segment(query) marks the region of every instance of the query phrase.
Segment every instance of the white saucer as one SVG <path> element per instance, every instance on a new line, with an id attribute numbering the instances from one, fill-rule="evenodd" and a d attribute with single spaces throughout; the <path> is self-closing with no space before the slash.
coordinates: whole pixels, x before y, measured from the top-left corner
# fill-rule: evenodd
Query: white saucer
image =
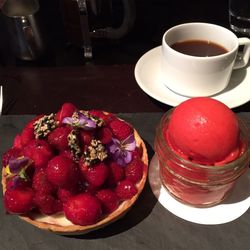
<path id="1" fill-rule="evenodd" d="M 230 222 L 238 218 L 242 215 L 249 209 L 250 205 L 250 169 L 239 179 L 230 195 L 225 201 L 218 205 L 208 208 L 197 208 L 185 205 L 174 199 L 166 190 L 162 185 L 160 180 L 159 173 L 159 163 L 156 154 L 152 159 L 150 163 L 149 170 L 149 182 L 152 190 L 154 194 L 163 207 L 175 215 L 187 221 L 193 222 L 198 224 L 211 225 L 221 224 Z"/>
<path id="2" fill-rule="evenodd" d="M 142 90 L 150 96 L 159 101 L 165 104 L 172 106 L 176 106 L 189 98 L 177 94 L 173 92 L 164 85 L 160 80 L 160 68 L 161 46 L 159 46 L 149 51 L 142 56 L 138 61 L 135 67 L 135 78 L 138 84 Z M 211 97 L 218 100 L 222 102 L 228 106 L 228 107 L 233 108 L 242 105 L 250 100 L 250 67 L 238 70 L 234 70 L 229 84 L 227 88 L 221 92 Z"/>

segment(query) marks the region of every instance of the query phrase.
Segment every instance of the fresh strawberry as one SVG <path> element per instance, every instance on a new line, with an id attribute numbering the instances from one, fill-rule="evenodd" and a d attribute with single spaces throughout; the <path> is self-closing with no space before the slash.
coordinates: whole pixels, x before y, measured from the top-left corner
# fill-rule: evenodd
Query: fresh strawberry
<path id="1" fill-rule="evenodd" d="M 40 116 L 37 116 L 33 119 L 27 123 L 27 124 L 22 131 L 20 135 L 20 141 L 22 145 L 22 146 L 26 146 L 31 140 L 35 139 L 34 128 L 34 123 L 42 117 L 42 115 L 38 115 Z"/>
<path id="2" fill-rule="evenodd" d="M 23 146 L 21 140 L 21 135 L 19 134 L 15 136 L 13 144 L 13 148 L 23 149 L 22 148 Z"/>
<path id="3" fill-rule="evenodd" d="M 125 175 L 124 170 L 124 168 L 115 162 L 111 162 L 111 164 L 110 162 L 108 166 L 109 168 L 109 175 L 107 180 L 108 186 L 113 187 L 111 186 L 116 186 L 119 181 L 123 180 Z"/>
<path id="4" fill-rule="evenodd" d="M 96 223 L 99 219 L 102 213 L 101 207 L 101 203 L 100 202 L 96 197 L 89 194 L 78 194 L 78 195 L 70 197 L 68 200 L 64 205 L 64 211 L 66 218 L 75 224 L 84 226 Z"/>
<path id="5" fill-rule="evenodd" d="M 41 192 L 45 194 L 50 194 L 55 193 L 56 189 L 56 187 L 48 180 L 45 169 L 43 168 L 37 168 L 34 174 L 32 181 L 32 186 L 33 190 L 37 192 Z"/>
<path id="6" fill-rule="evenodd" d="M 100 200 L 102 205 L 102 209 L 104 213 L 110 213 L 117 209 L 117 208 L 119 204 L 119 199 L 116 194 L 115 192 L 110 189 L 102 189 L 97 192 L 96 197 Z"/>
<path id="7" fill-rule="evenodd" d="M 49 144 L 53 146 L 55 148 L 60 151 L 62 151 L 68 148 L 68 136 L 71 131 L 71 128 L 66 126 L 67 127 L 59 127 L 55 129 L 49 134 L 48 139 Z"/>
<path id="8" fill-rule="evenodd" d="M 34 194 L 33 190 L 31 188 L 27 187 L 25 188 L 7 189 L 4 195 L 4 203 L 6 211 L 10 213 L 19 214 L 24 214 L 30 211 L 34 206 L 33 200 Z"/>
<path id="9" fill-rule="evenodd" d="M 143 151 L 144 150 L 140 147 L 141 148 L 137 147 L 136 148 L 132 153 L 132 157 L 133 159 L 138 158 L 136 159 L 141 159 Z"/>
<path id="10" fill-rule="evenodd" d="M 73 155 L 71 151 L 69 150 L 71 149 L 66 149 L 62 151 L 61 150 L 60 155 L 68 158 L 72 160 L 73 160 Z"/>
<path id="11" fill-rule="evenodd" d="M 48 163 L 46 170 L 46 174 L 49 181 L 53 184 L 59 187 L 71 187 L 75 185 L 77 183 L 78 179 L 78 168 L 76 164 L 70 159 L 64 156 L 58 155 L 51 159 Z"/>
<path id="12" fill-rule="evenodd" d="M 117 119 L 115 119 L 109 123 L 109 127 L 110 127 L 113 134 L 117 139 L 121 141 L 126 139 L 126 138 L 133 133 L 133 129 L 129 124 L 124 121 Z"/>
<path id="13" fill-rule="evenodd" d="M 99 189 L 99 187 L 94 186 L 86 181 L 86 180 L 82 174 L 81 173 L 78 181 L 78 182 L 76 186 L 76 193 L 87 193 L 92 195 L 96 195 L 95 194 Z M 87 167 L 86 168 L 87 170 Z"/>
<path id="14" fill-rule="evenodd" d="M 115 118 L 114 114 L 110 113 L 104 113 L 103 111 L 99 110 L 90 110 L 89 113 L 93 116 L 100 118 L 105 121 L 106 125 L 107 124 Z"/>
<path id="15" fill-rule="evenodd" d="M 59 200 L 63 203 L 67 202 L 69 198 L 73 196 L 75 192 L 72 190 L 67 189 L 63 188 L 58 188 L 57 195 Z"/>
<path id="16" fill-rule="evenodd" d="M 26 146 L 28 143 L 34 139 L 35 139 L 35 136 L 33 127 L 30 128 L 29 126 L 26 126 L 22 131 L 20 135 L 20 138 L 22 146 Z"/>
<path id="17" fill-rule="evenodd" d="M 125 168 L 125 175 L 127 179 L 128 179 L 134 183 L 136 183 L 141 180 L 143 173 L 143 167 L 144 167 L 143 163 L 140 159 L 136 158 L 135 157 Z"/>
<path id="18" fill-rule="evenodd" d="M 89 166 L 85 166 L 85 165 L 80 163 L 80 169 L 84 177 L 88 183 L 96 187 L 99 187 L 103 185 L 107 178 L 109 174 L 109 170 L 106 164 L 102 162 L 94 165 Z"/>
<path id="19" fill-rule="evenodd" d="M 123 180 L 124 181 L 119 182 L 115 190 L 116 195 L 122 200 L 124 200 L 131 199 L 138 191 L 134 183 L 127 179 Z"/>
<path id="20" fill-rule="evenodd" d="M 24 147 L 23 151 L 25 156 L 29 158 L 34 161 L 34 165 L 39 168 L 41 167 L 45 167 L 50 159 L 53 157 L 53 153 L 51 148 L 49 144 L 44 140 L 33 139 L 28 145 Z"/>
<path id="21" fill-rule="evenodd" d="M 9 163 L 9 160 L 17 158 L 23 155 L 23 153 L 21 149 L 17 148 L 11 148 L 9 149 L 3 154 L 2 159 L 2 164 L 5 168 Z"/>
<path id="22" fill-rule="evenodd" d="M 107 144 L 111 142 L 112 138 L 112 134 L 111 130 L 107 127 L 102 127 L 98 130 L 97 135 L 98 138 L 103 144 Z"/>
<path id="23" fill-rule="evenodd" d="M 79 133 L 79 135 L 80 141 L 83 146 L 85 145 L 89 145 L 91 141 L 93 138 L 93 132 L 84 130 L 81 130 Z"/>
<path id="24" fill-rule="evenodd" d="M 44 116 L 45 115 L 39 115 L 33 118 L 33 119 L 29 121 L 25 127 L 32 128 L 34 127 L 34 123 Z"/>
<path id="25" fill-rule="evenodd" d="M 85 181 L 83 185 L 84 189 L 84 192 L 92 195 L 95 195 L 96 193 L 99 189 L 99 187 L 93 185 Z"/>
<path id="26" fill-rule="evenodd" d="M 73 113 L 77 110 L 75 106 L 71 103 L 64 103 L 61 108 L 61 109 L 56 115 L 56 119 L 59 123 L 60 125 L 62 121 L 65 117 L 71 117 Z"/>
<path id="27" fill-rule="evenodd" d="M 62 205 L 61 201 L 57 200 L 56 198 L 49 194 L 46 194 L 42 192 L 36 192 L 34 196 L 34 203 L 35 203 L 37 208 L 39 209 L 41 213 L 48 215 L 49 215 L 62 211 Z"/>
<path id="28" fill-rule="evenodd" d="M 87 165 L 86 166 L 84 159 L 84 157 L 81 157 L 79 161 L 79 167 L 81 174 L 82 172 L 82 177 L 84 177 L 84 176 L 87 171 L 88 167 L 91 167 Z M 84 178 L 81 179 L 84 180 Z"/>
<path id="29" fill-rule="evenodd" d="M 99 118 L 105 117 L 105 113 L 103 111 L 99 110 L 93 110 L 95 109 L 89 111 L 90 116 L 91 115 Z"/>

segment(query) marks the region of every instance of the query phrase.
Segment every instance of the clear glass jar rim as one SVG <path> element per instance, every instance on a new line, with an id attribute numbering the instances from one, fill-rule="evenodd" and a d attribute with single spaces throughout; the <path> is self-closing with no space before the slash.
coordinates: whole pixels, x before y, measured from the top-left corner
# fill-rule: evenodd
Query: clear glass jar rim
<path id="1" fill-rule="evenodd" d="M 246 144 L 246 149 L 244 153 L 238 158 L 237 159 L 226 164 L 221 166 L 208 165 L 204 165 L 190 161 L 181 157 L 172 150 L 166 142 L 163 133 L 163 123 L 167 121 L 166 120 L 170 118 L 172 112 L 173 112 L 174 108 L 172 108 L 163 115 L 157 128 L 156 127 L 157 132 L 156 132 L 160 137 L 161 142 L 166 150 L 174 157 L 184 164 L 183 165 L 187 166 L 192 165 L 192 168 L 202 169 L 212 171 L 224 171 L 235 167 L 236 166 L 240 165 L 241 162 L 244 161 L 248 160 L 250 164 L 250 131 L 249 127 L 244 119 L 236 115 L 239 122 L 240 128 L 240 133 L 244 135 L 244 141 Z"/>

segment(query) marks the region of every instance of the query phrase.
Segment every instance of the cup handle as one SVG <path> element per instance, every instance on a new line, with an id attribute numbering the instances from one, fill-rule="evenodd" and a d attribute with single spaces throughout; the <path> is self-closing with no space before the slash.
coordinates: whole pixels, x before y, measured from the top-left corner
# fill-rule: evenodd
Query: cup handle
<path id="1" fill-rule="evenodd" d="M 250 39 L 245 37 L 241 37 L 243 38 L 239 38 L 239 46 L 244 46 L 243 50 L 242 52 L 238 52 L 235 62 L 233 69 L 238 69 L 243 67 L 247 65 L 249 60 L 250 54 Z"/>

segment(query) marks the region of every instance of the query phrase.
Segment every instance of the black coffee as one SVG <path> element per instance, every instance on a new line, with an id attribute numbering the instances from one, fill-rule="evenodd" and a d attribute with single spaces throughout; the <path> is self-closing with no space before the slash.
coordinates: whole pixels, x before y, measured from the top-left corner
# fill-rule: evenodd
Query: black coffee
<path id="1" fill-rule="evenodd" d="M 210 41 L 200 40 L 188 40 L 186 41 L 178 42 L 171 45 L 172 48 L 177 51 L 188 55 L 202 57 L 206 57 L 215 56 L 226 53 L 229 51 L 220 45 Z"/>

